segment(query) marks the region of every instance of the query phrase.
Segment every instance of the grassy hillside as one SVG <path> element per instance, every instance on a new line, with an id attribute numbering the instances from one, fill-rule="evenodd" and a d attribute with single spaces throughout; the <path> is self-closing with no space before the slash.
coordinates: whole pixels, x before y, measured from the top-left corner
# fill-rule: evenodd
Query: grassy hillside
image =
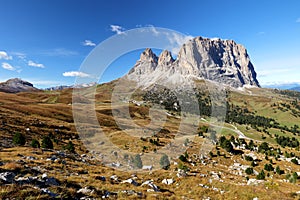
<path id="1" fill-rule="evenodd" d="M 128 108 L 124 105 L 119 105 L 118 109 L 128 109 L 131 119 L 122 121 L 123 125 L 128 125 L 128 131 L 133 134 L 128 134 L 118 126 L 112 113 L 111 96 L 115 82 L 97 86 L 95 107 L 97 118 L 107 137 L 120 148 L 135 154 L 144 154 L 157 151 L 170 143 L 176 135 L 186 133 L 178 133 L 180 126 L 185 126 L 187 130 L 193 126 L 198 126 L 197 132 L 194 139 L 185 141 L 187 149 L 180 157 L 169 157 L 170 165 L 165 169 L 124 172 L 105 166 L 99 152 L 90 152 L 86 149 L 77 132 L 73 122 L 72 105 L 72 90 L 68 89 L 60 91 L 10 94 L 0 93 L 0 141 L 0 199 L 13 198 L 30 198 L 39 199 L 60 198 L 78 198 L 85 197 L 98 198 L 107 197 L 113 199 L 138 199 L 142 198 L 151 199 L 250 199 L 257 197 L 261 199 L 299 199 L 299 180 L 294 176 L 294 172 L 300 172 L 300 166 L 295 162 L 300 158 L 298 139 L 299 141 L 300 113 L 297 93 L 291 94 L 268 89 L 251 88 L 251 89 L 228 91 L 227 95 L 228 107 L 228 113 L 224 127 L 216 139 L 216 143 L 207 155 L 201 155 L 199 151 L 206 140 L 212 136 L 207 131 L 209 126 L 210 116 L 205 114 L 209 112 L 210 101 L 208 91 L 201 88 L 202 93 L 197 100 L 205 111 L 198 125 L 188 120 L 181 125 L 181 115 L 173 106 L 172 101 L 177 99 L 170 98 L 167 104 L 161 104 L 168 109 L 165 123 L 160 131 L 155 134 L 141 137 L 139 132 L 145 127 L 151 126 L 150 111 L 156 97 L 147 95 L 147 102 L 142 91 L 136 91 L 131 97 L 137 101 L 131 101 Z M 42 145 L 47 136 L 53 142 L 53 149 L 32 147 L 32 141 L 36 140 Z M 2 180 L 3 173 L 14 173 L 14 181 Z M 25 137 L 25 144 L 16 142 L 17 132 Z M 165 179 L 172 179 L 172 183 L 168 185 L 161 182 Z M 246 174 L 246 168 L 253 168 L 253 173 Z M 150 184 L 142 184 L 151 179 L 156 188 Z M 132 121 L 141 128 L 137 129 L 131 125 Z M 222 134 L 226 137 L 226 141 L 219 141 Z M 265 175 L 262 179 L 257 174 L 263 171 Z M 47 174 L 47 178 L 43 178 L 43 174 Z M 96 133 L 97 128 L 91 127 Z M 270 165 L 275 169 L 269 170 Z M 210 127 L 217 130 L 217 126 Z M 123 182 L 130 179 L 130 183 Z M 158 118 L 163 116 L 157 113 Z"/>

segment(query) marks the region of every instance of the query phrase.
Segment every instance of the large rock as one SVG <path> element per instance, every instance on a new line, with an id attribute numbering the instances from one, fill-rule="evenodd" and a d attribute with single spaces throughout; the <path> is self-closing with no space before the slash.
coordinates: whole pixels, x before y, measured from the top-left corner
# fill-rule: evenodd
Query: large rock
<path id="1" fill-rule="evenodd" d="M 140 58 L 134 66 L 125 77 L 136 82 L 141 86 L 147 87 L 156 83 L 160 84 L 183 85 L 190 82 L 191 80 L 200 79 L 210 80 L 218 83 L 222 83 L 234 87 L 241 87 L 245 85 L 249 85 L 259 87 L 259 83 L 256 77 L 256 73 L 245 48 L 241 45 L 236 43 L 232 40 L 210 39 L 200 37 L 196 37 L 182 46 L 176 60 L 173 59 L 169 51 L 163 51 L 158 58 L 148 47 L 141 55 Z"/>

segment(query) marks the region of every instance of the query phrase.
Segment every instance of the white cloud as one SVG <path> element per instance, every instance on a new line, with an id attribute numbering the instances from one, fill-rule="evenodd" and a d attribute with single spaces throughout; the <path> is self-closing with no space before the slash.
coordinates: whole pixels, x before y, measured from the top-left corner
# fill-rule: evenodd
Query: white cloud
<path id="1" fill-rule="evenodd" d="M 298 23 L 300 23 L 300 18 L 299 18 L 295 21 Z"/>
<path id="2" fill-rule="evenodd" d="M 0 59 L 8 60 L 12 60 L 12 56 L 10 56 L 4 51 L 0 51 Z"/>
<path id="3" fill-rule="evenodd" d="M 91 75 L 82 72 L 76 71 L 68 71 L 70 72 L 65 72 L 64 71 L 63 76 L 68 77 L 78 77 L 85 78 L 83 77 L 88 77 Z"/>
<path id="4" fill-rule="evenodd" d="M 119 34 L 123 34 L 124 32 L 122 31 L 126 30 L 122 27 L 118 25 L 110 25 L 111 31 L 117 33 L 119 36 Z"/>
<path id="5" fill-rule="evenodd" d="M 2 63 L 2 68 L 7 70 L 14 71 L 16 68 L 11 65 L 8 63 Z"/>
<path id="6" fill-rule="evenodd" d="M 34 61 L 30 60 L 28 62 L 28 66 L 30 66 L 40 68 L 44 68 L 46 67 L 42 64 L 33 62 Z"/>
<path id="7" fill-rule="evenodd" d="M 90 40 L 84 40 L 86 41 L 82 42 L 82 45 L 85 46 L 96 46 L 96 44 Z"/>

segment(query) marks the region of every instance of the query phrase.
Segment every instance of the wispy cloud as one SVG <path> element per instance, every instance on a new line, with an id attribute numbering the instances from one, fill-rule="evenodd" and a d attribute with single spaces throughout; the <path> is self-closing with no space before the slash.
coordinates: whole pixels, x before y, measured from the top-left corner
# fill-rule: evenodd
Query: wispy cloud
<path id="1" fill-rule="evenodd" d="M 258 35 L 263 35 L 267 34 L 263 31 L 261 31 L 256 34 Z"/>
<path id="2" fill-rule="evenodd" d="M 90 77 L 90 75 L 82 72 L 76 71 L 68 71 L 70 72 L 65 72 L 64 71 L 63 76 L 68 77 L 81 77 L 82 78 L 86 77 Z"/>
<path id="3" fill-rule="evenodd" d="M 299 77 L 300 73 L 298 73 L 300 64 L 300 58 L 295 55 L 297 54 L 294 55 L 286 56 L 267 56 L 266 54 L 263 60 L 257 62 L 257 61 L 253 63 L 256 69 L 259 81 L 262 85 L 266 85 L 275 84 L 272 82 L 279 82 L 277 81 L 287 80 L 291 82 L 299 81 Z"/>
<path id="4" fill-rule="evenodd" d="M 193 36 L 189 35 L 183 35 L 175 33 L 171 33 L 173 34 L 168 34 L 168 39 L 170 42 L 172 46 L 171 52 L 176 55 L 180 52 L 179 51 L 183 44 L 187 43 L 189 40 L 193 39 Z"/>
<path id="5" fill-rule="evenodd" d="M 187 43 L 190 40 L 194 38 L 193 36 L 189 35 L 184 35 L 179 33 L 168 31 L 163 31 L 160 29 L 150 24 L 148 24 L 144 26 L 140 25 L 136 25 L 137 28 L 141 28 L 145 27 L 148 28 L 153 35 L 158 37 L 162 36 L 166 36 L 167 40 L 169 40 L 170 46 L 167 48 L 170 49 L 173 55 L 177 55 L 179 52 L 179 51 L 183 44 Z M 143 28 L 139 31 L 144 32 Z"/>
<path id="6" fill-rule="evenodd" d="M 298 23 L 300 23 L 300 17 L 295 21 Z"/>
<path id="7" fill-rule="evenodd" d="M 12 52 L 11 54 L 15 56 L 18 56 L 16 57 L 23 60 L 26 59 L 26 54 L 25 53 L 17 52 Z"/>
<path id="8" fill-rule="evenodd" d="M 82 42 L 82 45 L 85 46 L 96 46 L 96 44 L 90 40 L 84 40 L 86 41 Z"/>
<path id="9" fill-rule="evenodd" d="M 293 69 L 291 68 L 286 68 L 284 69 L 279 69 L 265 70 L 257 71 L 258 77 L 264 77 L 272 75 L 285 73 L 293 71 Z"/>
<path id="10" fill-rule="evenodd" d="M 8 63 L 4 62 L 3 64 L 2 62 L 2 68 L 7 70 L 14 71 L 17 69 Z"/>
<path id="11" fill-rule="evenodd" d="M 8 60 L 12 60 L 12 56 L 10 56 L 6 53 L 8 52 L 2 51 L 0 51 L 0 59 Z"/>
<path id="12" fill-rule="evenodd" d="M 150 24 L 151 25 L 147 25 L 145 26 L 151 28 L 151 30 L 153 33 L 153 34 L 157 36 L 159 34 L 159 30 L 158 32 L 154 26 Z"/>
<path id="13" fill-rule="evenodd" d="M 73 56 L 78 55 L 78 52 L 70 50 L 63 48 L 55 48 L 57 49 L 48 50 L 41 53 L 42 54 L 48 56 L 64 56 L 62 57 L 69 56 Z"/>
<path id="14" fill-rule="evenodd" d="M 259 83 L 265 87 L 272 87 L 279 86 L 283 87 L 284 86 L 288 86 L 285 88 L 290 88 L 295 86 L 296 85 L 300 85 L 300 81 L 293 80 L 291 81 L 271 81 L 261 82 Z"/>
<path id="15" fill-rule="evenodd" d="M 34 62 L 31 60 L 28 61 L 28 66 L 39 68 L 45 68 L 45 66 L 43 64 Z"/>
<path id="16" fill-rule="evenodd" d="M 124 32 L 122 31 L 126 30 L 121 26 L 117 25 L 110 25 L 110 26 L 111 29 L 109 29 L 113 32 L 114 32 L 119 35 L 119 34 L 123 34 Z"/>
<path id="17" fill-rule="evenodd" d="M 35 85 L 40 86 L 45 86 L 47 87 L 55 85 L 64 85 L 66 84 L 60 81 L 46 80 L 32 80 L 29 78 L 27 79 L 26 80 Z"/>

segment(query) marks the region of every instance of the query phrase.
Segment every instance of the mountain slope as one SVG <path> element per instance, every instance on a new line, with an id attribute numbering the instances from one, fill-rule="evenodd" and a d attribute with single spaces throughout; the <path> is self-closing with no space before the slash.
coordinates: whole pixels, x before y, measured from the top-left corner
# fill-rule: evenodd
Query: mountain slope
<path id="1" fill-rule="evenodd" d="M 236 43 L 232 40 L 210 39 L 200 37 L 196 37 L 182 46 L 178 55 L 177 59 L 173 60 L 171 53 L 165 50 L 158 58 L 148 47 L 141 55 L 140 58 L 134 66 L 125 77 L 136 82 L 142 86 L 149 86 L 155 83 L 182 85 L 189 84 L 191 80 L 200 79 L 204 79 L 214 81 L 218 83 L 222 83 L 234 87 L 241 87 L 245 85 L 260 87 L 259 83 L 256 77 L 256 73 L 245 48 L 241 45 Z"/>

